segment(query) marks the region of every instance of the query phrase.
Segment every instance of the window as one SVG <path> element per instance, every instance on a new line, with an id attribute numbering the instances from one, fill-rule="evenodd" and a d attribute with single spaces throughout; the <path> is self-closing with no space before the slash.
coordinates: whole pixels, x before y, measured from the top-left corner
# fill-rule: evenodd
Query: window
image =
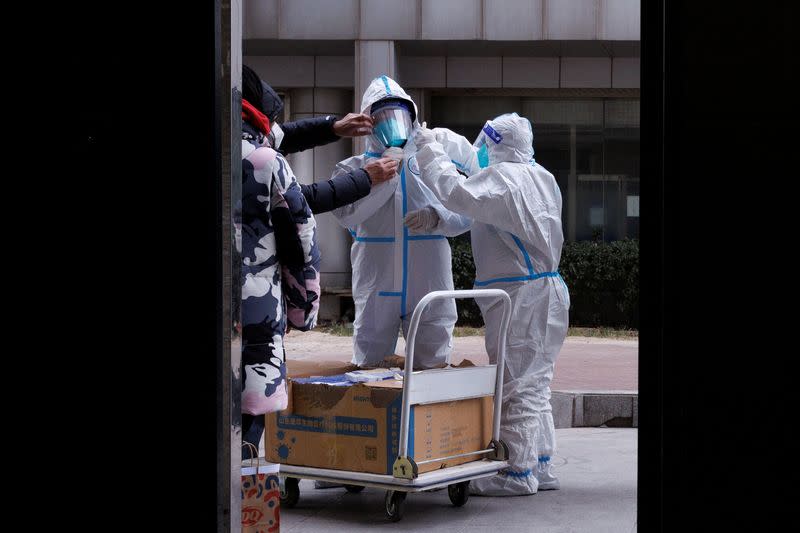
<path id="1" fill-rule="evenodd" d="M 553 174 L 562 192 L 562 221 L 566 240 L 614 240 L 639 237 L 638 201 L 639 197 L 639 100 L 611 98 L 575 99 L 531 98 L 527 97 L 457 96 L 432 96 L 432 126 L 447 127 L 471 140 L 475 138 L 486 119 L 510 112 L 516 112 L 532 121 L 534 136 L 534 158 Z"/>

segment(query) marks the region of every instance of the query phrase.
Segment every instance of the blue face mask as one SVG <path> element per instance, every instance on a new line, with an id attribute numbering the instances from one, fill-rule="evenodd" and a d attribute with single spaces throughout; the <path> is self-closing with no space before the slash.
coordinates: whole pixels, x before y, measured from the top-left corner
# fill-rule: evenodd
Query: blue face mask
<path id="1" fill-rule="evenodd" d="M 480 168 L 485 168 L 489 166 L 489 161 L 488 148 L 486 144 L 483 144 L 477 153 L 477 157 Z"/>

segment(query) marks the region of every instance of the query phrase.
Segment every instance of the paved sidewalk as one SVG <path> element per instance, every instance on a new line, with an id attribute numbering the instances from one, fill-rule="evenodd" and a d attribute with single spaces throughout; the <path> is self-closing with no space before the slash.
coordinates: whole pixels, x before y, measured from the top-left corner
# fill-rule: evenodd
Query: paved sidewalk
<path id="1" fill-rule="evenodd" d="M 557 361 L 552 389 L 563 391 L 609 391 L 607 390 L 638 392 L 638 341 L 583 337 L 567 337 Z M 342 337 L 314 331 L 305 333 L 293 331 L 286 336 L 285 345 L 290 368 L 294 360 L 348 362 L 352 355 L 352 337 Z M 467 358 L 478 364 L 488 363 L 483 336 L 454 337 L 453 365 Z M 405 341 L 399 338 L 396 353 L 404 354 Z"/>
<path id="2" fill-rule="evenodd" d="M 556 364 L 553 382 L 551 386 L 553 414 L 557 428 L 613 426 L 620 427 L 638 427 L 638 340 L 609 339 L 589 337 L 567 337 Z M 299 362 L 316 362 L 333 368 L 349 362 L 352 355 L 352 337 L 343 337 L 315 331 L 305 333 L 293 331 L 284 339 L 290 373 Z M 466 358 L 479 365 L 488 363 L 483 337 L 479 336 L 455 337 L 452 364 L 457 364 Z M 405 345 L 401 336 L 395 353 L 404 354 Z"/>
<path id="3" fill-rule="evenodd" d="M 314 489 L 312 481 L 301 480 L 299 504 L 293 509 L 281 509 L 281 531 L 287 533 L 373 531 L 388 531 L 452 533 L 490 532 L 503 533 L 630 533 L 636 531 L 637 459 L 637 430 L 616 428 L 573 428 L 557 430 L 558 451 L 553 461 L 562 485 L 561 490 L 541 492 L 530 496 L 498 498 L 472 496 L 462 509 L 451 506 L 446 490 L 408 495 L 402 520 L 396 523 L 387 522 L 384 513 L 384 490 L 368 488 L 358 494 L 350 494 L 340 488 Z"/>

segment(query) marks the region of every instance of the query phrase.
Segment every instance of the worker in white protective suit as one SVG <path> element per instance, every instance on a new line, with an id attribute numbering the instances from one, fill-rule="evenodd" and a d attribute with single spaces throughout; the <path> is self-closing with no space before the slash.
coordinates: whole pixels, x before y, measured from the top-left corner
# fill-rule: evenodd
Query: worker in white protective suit
<path id="1" fill-rule="evenodd" d="M 513 113 L 487 121 L 474 145 L 482 170 L 467 179 L 460 174 L 431 131 L 422 128 L 414 139 L 418 147 L 417 157 L 422 179 L 446 208 L 472 218 L 471 240 L 476 269 L 474 288 L 496 287 L 505 290 L 511 298 L 512 310 L 507 336 L 500 440 L 508 444 L 510 468 L 494 476 L 472 481 L 471 493 L 486 495 L 521 495 L 561 487 L 549 462 L 555 451 L 555 433 L 550 401 L 550 388 L 555 362 L 565 338 L 568 326 L 569 292 L 558 271 L 563 241 L 561 218 L 562 200 L 559 188 L 552 174 L 533 160 L 532 129 L 529 121 Z M 502 308 L 498 301 L 479 301 L 486 326 L 485 344 L 490 360 L 495 363 Z"/>
<path id="2" fill-rule="evenodd" d="M 399 328 L 407 335 L 411 316 L 419 300 L 433 290 L 453 290 L 450 247 L 446 237 L 461 234 L 469 229 L 471 221 L 444 208 L 434 195 L 420 180 L 413 135 L 419 127 L 416 104 L 395 81 L 385 75 L 372 80 L 362 97 L 361 112 L 370 114 L 373 120 L 373 134 L 367 137 L 366 153 L 341 161 L 333 175 L 365 166 L 370 161 L 385 156 L 400 160 L 398 174 L 392 179 L 374 186 L 369 195 L 332 213 L 354 238 L 351 250 L 353 296 L 355 308 L 353 364 L 373 367 L 395 353 Z M 452 348 L 452 331 L 457 317 L 455 301 L 441 300 L 429 305 L 421 320 L 415 343 L 415 368 L 432 368 L 448 362 Z M 435 133 L 448 160 L 468 175 L 479 170 L 474 150 L 467 140 L 449 130 L 436 128 Z"/>

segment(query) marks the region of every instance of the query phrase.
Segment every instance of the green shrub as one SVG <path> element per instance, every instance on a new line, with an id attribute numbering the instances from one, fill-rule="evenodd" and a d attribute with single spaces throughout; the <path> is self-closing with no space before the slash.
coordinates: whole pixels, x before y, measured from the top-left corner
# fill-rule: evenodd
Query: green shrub
<path id="1" fill-rule="evenodd" d="M 570 325 L 581 326 L 607 326 L 639 329 L 639 240 L 621 240 L 608 243 L 587 241 L 567 243 L 563 248 L 559 270 L 570 292 L 571 305 L 570 314 Z"/>
<path id="2" fill-rule="evenodd" d="M 470 236 L 468 232 L 457 237 L 448 239 L 451 246 L 454 289 L 472 289 L 475 277 L 475 267 L 472 254 Z M 483 319 L 478 306 L 473 299 L 456 299 L 458 315 L 457 325 L 464 326 L 479 327 L 483 326 Z"/>
<path id="3" fill-rule="evenodd" d="M 622 240 L 608 243 L 587 241 L 566 243 L 563 248 L 559 270 L 570 292 L 571 305 L 570 312 L 570 325 L 590 327 L 602 326 L 639 329 L 639 240 Z M 468 233 L 450 240 L 454 283 L 456 289 L 472 289 L 475 276 L 475 270 Z M 479 309 L 473 300 L 457 300 L 458 325 L 480 327 L 483 323 Z"/>

